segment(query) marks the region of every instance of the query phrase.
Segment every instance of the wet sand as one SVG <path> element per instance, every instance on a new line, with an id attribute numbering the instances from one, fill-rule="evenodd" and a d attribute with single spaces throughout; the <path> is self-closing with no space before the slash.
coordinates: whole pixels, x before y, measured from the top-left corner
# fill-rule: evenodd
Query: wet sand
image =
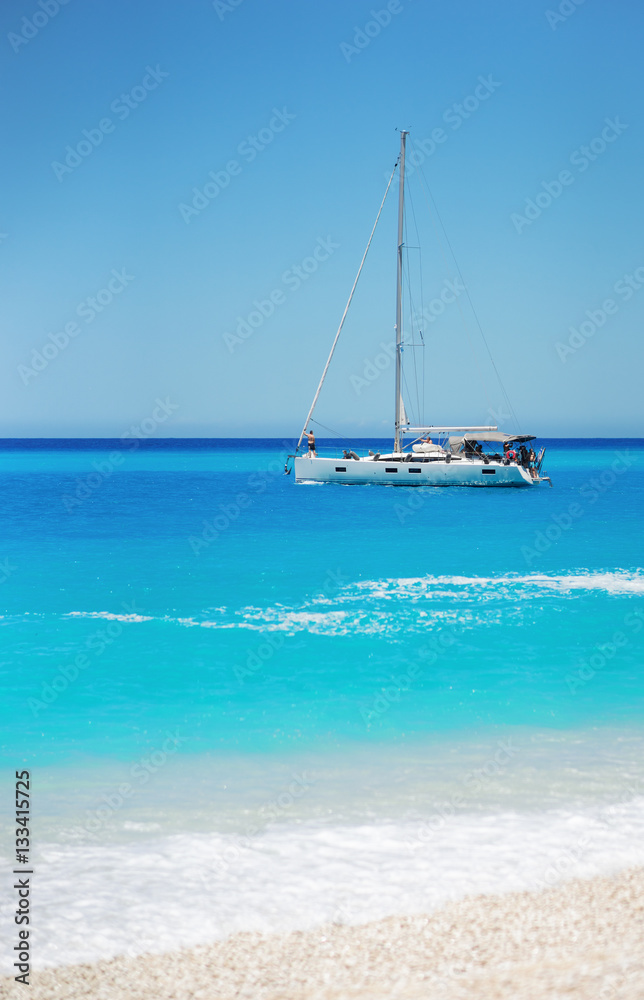
<path id="1" fill-rule="evenodd" d="M 55 968 L 32 974 L 30 990 L 5 978 L 0 984 L 1 997 L 29 997 L 33 1000 L 126 1000 L 311 1000 L 417 1000 L 606 1000 L 642 1000 L 644 996 L 644 868 L 585 881 L 577 880 L 546 891 L 472 897 L 447 905 L 429 916 L 398 916 L 359 926 L 326 925 L 313 931 L 271 935 L 243 932 L 211 945 L 162 955 L 151 955 Z"/>

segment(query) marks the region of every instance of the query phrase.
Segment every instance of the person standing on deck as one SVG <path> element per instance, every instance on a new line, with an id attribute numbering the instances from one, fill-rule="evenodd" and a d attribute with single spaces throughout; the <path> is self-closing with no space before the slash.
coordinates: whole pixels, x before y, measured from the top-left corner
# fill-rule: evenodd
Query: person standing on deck
<path id="1" fill-rule="evenodd" d="M 532 446 L 528 455 L 528 467 L 531 475 L 533 479 L 538 477 L 538 473 L 536 467 L 536 455 Z"/>
<path id="2" fill-rule="evenodd" d="M 316 448 L 315 437 L 313 431 L 310 429 L 308 432 L 308 457 L 317 457 Z"/>

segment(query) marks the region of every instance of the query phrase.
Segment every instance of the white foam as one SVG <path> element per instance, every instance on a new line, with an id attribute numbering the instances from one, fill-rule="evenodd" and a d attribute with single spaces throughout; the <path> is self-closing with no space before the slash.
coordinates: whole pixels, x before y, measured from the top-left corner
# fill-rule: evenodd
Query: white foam
<path id="1" fill-rule="evenodd" d="M 144 622 L 154 620 L 153 616 L 145 616 L 134 613 L 121 614 L 107 611 L 72 611 L 62 616 L 65 617 L 112 620 L 130 623 Z"/>
<path id="2" fill-rule="evenodd" d="M 155 620 L 180 627 L 228 630 L 240 629 L 261 632 L 281 631 L 291 634 L 302 631 L 323 635 L 394 635 L 402 631 L 426 631 L 428 626 L 444 626 L 457 623 L 464 626 L 521 623 L 525 603 L 550 594 L 569 600 L 593 591 L 620 598 L 644 595 L 644 569 L 633 572 L 618 570 L 600 572 L 581 570 L 565 574 L 503 574 L 496 576 L 469 577 L 456 575 L 390 578 L 352 582 L 339 586 L 331 596 L 316 594 L 297 608 L 280 604 L 264 607 L 246 607 L 234 610 L 223 607 L 208 610 L 196 615 L 179 617 L 165 615 L 157 617 L 135 614 L 121 614 L 105 611 L 72 611 L 64 617 L 111 619 L 131 624 Z M 503 613 L 490 607 L 502 601 L 504 605 Z M 397 606 L 395 616 L 390 605 L 395 602 Z"/>
<path id="3" fill-rule="evenodd" d="M 356 590 L 383 598 L 392 597 L 451 596 L 457 593 L 461 596 L 467 596 L 467 588 L 475 590 L 471 596 L 479 600 L 482 596 L 495 597 L 504 596 L 508 588 L 517 591 L 536 592 L 544 590 L 566 593 L 572 590 L 601 591 L 613 595 L 644 594 L 644 571 L 638 570 L 633 573 L 618 570 L 600 573 L 587 571 L 557 575 L 537 574 L 507 574 L 491 577 L 433 576 L 405 578 L 387 578 L 376 581 L 361 581 L 353 585 Z M 443 588 L 453 588 L 447 591 Z"/>
<path id="4" fill-rule="evenodd" d="M 242 930 L 281 931 L 312 928 L 325 922 L 360 923 L 397 913 L 429 912 L 447 901 L 468 895 L 544 887 L 570 877 L 589 877 L 623 867 L 644 864 L 644 797 L 610 806 L 600 805 L 581 811 L 561 809 L 538 813 L 455 814 L 435 812 L 426 820 L 326 825 L 321 823 L 279 824 L 245 836 L 230 834 L 179 834 L 123 845 L 44 845 L 35 859 L 33 929 L 36 966 L 89 961 L 122 953 L 160 952 L 211 941 Z"/>

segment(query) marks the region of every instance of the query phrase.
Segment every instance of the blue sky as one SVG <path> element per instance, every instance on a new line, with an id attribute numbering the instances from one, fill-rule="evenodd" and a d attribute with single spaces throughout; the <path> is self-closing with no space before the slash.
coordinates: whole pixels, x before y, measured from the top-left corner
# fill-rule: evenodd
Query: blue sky
<path id="1" fill-rule="evenodd" d="M 0 10 L 4 148 L 0 242 L 3 310 L 1 419 L 3 436 L 118 436 L 152 415 L 163 400 L 171 412 L 157 432 L 163 436 L 266 436 L 299 434 L 399 148 L 398 128 L 408 128 L 454 253 L 522 430 L 545 435 L 641 435 L 644 296 L 641 97 L 643 12 L 633 0 L 611 3 L 391 0 L 387 3 L 176 0 L 134 4 L 120 0 L 5 0 Z M 325 425 L 360 435 L 390 433 L 393 413 L 393 368 L 382 348 L 393 340 L 395 276 L 395 197 L 389 199 L 316 417 Z M 464 293 L 424 325 L 425 419 L 437 422 L 511 422 Z M 417 168 L 409 183 L 421 241 L 424 308 L 457 276 L 453 261 L 439 251 Z M 409 409 L 418 417 L 412 365 L 408 366 Z M 421 269 L 418 251 L 409 250 L 412 271 Z"/>

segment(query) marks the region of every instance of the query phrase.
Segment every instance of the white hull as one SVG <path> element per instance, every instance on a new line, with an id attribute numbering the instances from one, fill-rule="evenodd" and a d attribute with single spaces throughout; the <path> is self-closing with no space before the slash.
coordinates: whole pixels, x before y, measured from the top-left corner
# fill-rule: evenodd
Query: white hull
<path id="1" fill-rule="evenodd" d="M 367 484 L 401 486 L 465 486 L 486 487 L 493 486 L 520 487 L 537 485 L 541 481 L 538 477 L 533 479 L 527 470 L 516 464 L 505 465 L 494 461 L 487 463 L 473 459 L 434 460 L 426 462 L 411 461 L 362 459 L 358 460 L 303 456 L 294 458 L 295 480 L 300 483 L 342 483 L 354 485 Z"/>

